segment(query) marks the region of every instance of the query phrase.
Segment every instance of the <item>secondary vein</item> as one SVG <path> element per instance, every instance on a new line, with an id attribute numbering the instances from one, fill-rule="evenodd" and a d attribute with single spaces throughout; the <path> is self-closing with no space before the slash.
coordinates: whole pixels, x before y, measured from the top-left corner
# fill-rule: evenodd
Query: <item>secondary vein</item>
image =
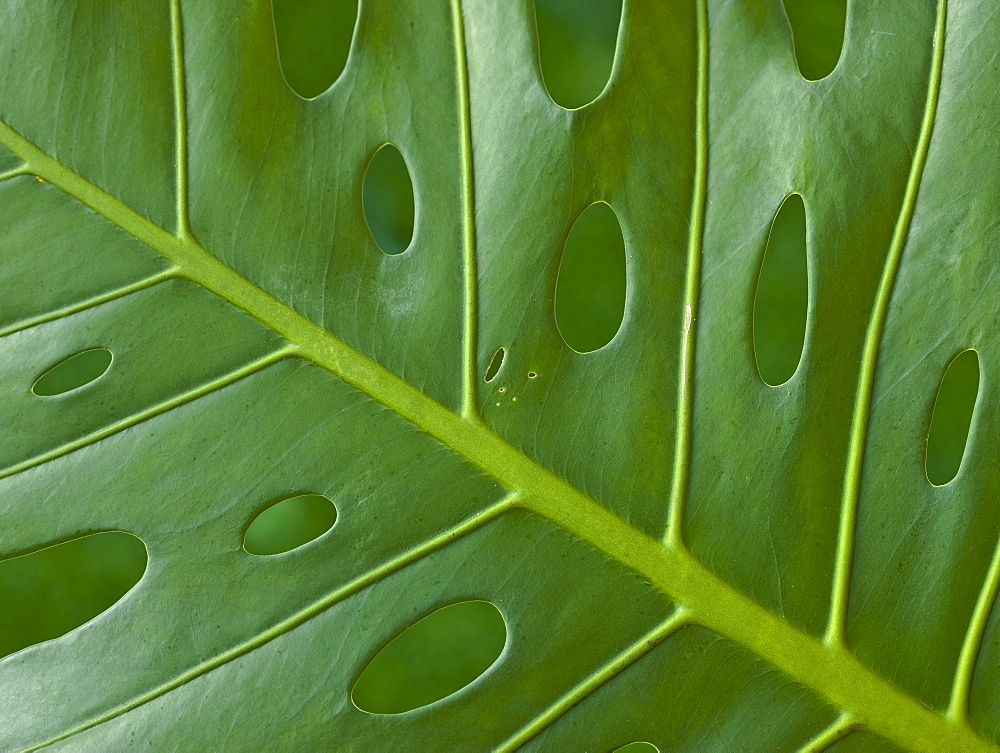
<path id="1" fill-rule="evenodd" d="M 268 629 L 218 655 L 204 661 L 165 683 L 112 709 L 82 722 L 50 738 L 23 749 L 22 753 L 37 751 L 127 713 L 199 677 L 212 670 L 246 654 L 295 628 L 338 602 L 437 550 L 493 520 L 510 508 L 516 501 L 515 497 L 509 496 L 436 536 L 408 550 L 338 588 Z"/>
<path id="2" fill-rule="evenodd" d="M 865 338 L 850 435 L 833 582 L 829 620 L 825 638 L 829 643 L 844 644 L 851 571 L 854 554 L 856 521 L 878 356 L 892 293 L 913 215 L 934 126 L 943 65 L 947 8 L 947 0 L 938 0 L 937 17 L 933 43 L 934 48 L 923 119 L 901 209 L 893 235 Z"/>
<path id="3" fill-rule="evenodd" d="M 183 24 L 180 0 L 172 0 L 170 9 L 171 15 L 172 69 L 174 99 L 176 176 L 176 213 L 177 233 L 182 237 L 190 237 L 188 183 L 188 147 L 185 66 L 183 47 Z"/>
<path id="4" fill-rule="evenodd" d="M 568 691 L 496 749 L 498 753 L 510 753 L 519 748 L 542 732 L 571 709 L 645 655 L 689 622 L 690 616 L 685 609 L 678 609 L 669 617 Z"/>
<path id="5" fill-rule="evenodd" d="M 694 381 L 694 365 L 696 342 L 696 326 L 701 276 L 701 264 L 707 192 L 708 128 L 708 24 L 706 0 L 697 0 L 697 40 L 696 157 L 684 299 L 683 324 L 681 336 L 674 458 L 666 535 L 667 542 L 674 546 L 682 546 L 682 525 L 689 478 Z"/>
<path id="6" fill-rule="evenodd" d="M 711 573 L 685 550 L 680 541 L 681 501 L 685 495 L 689 460 L 694 347 L 707 169 L 707 12 L 705 0 L 698 0 L 699 45 L 698 150 L 686 287 L 675 469 L 667 544 L 654 541 L 527 456 L 470 414 L 469 407 L 475 393 L 475 245 L 467 79 L 460 0 L 452 0 L 457 44 L 460 40 L 461 117 L 463 125 L 463 234 L 466 268 L 466 305 L 463 413 L 460 417 L 223 264 L 194 239 L 187 226 L 187 167 L 180 9 L 178 0 L 172 0 L 178 163 L 178 235 L 166 231 L 56 160 L 0 120 L 0 140 L 35 172 L 175 263 L 181 273 L 272 328 L 295 346 L 295 351 L 388 407 L 489 474 L 523 500 L 510 497 L 483 514 L 420 545 L 403 556 L 408 563 L 518 504 L 547 518 L 636 573 L 684 607 L 691 620 L 741 644 L 885 736 L 914 750 L 999 750 L 963 725 L 954 723 L 922 706 L 869 670 L 841 648 L 803 634 Z M 404 564 L 401 559 L 360 578 L 269 630 L 149 692 L 32 748 L 37 749 L 124 713 L 256 648 Z M 911 173 L 905 226 L 901 217 L 892 248 L 900 254 L 920 179 Z M 933 81 L 939 82 L 945 0 L 941 0 Z M 926 120 L 921 136 L 924 160 L 930 127 Z"/>
<path id="7" fill-rule="evenodd" d="M 474 203 L 474 179 L 468 69 L 461 0 L 452 0 L 452 10 L 458 86 L 458 106 L 461 142 L 463 247 L 464 267 L 464 286 L 462 384 L 462 415 L 471 419 L 478 419 L 477 392 L 478 380 L 477 357 L 478 313 L 478 279 Z"/>
<path id="8" fill-rule="evenodd" d="M 914 751 L 1000 751 L 966 726 L 954 724 L 910 698 L 843 651 L 805 635 L 711 573 L 683 548 L 655 541 L 516 448 L 483 423 L 462 418 L 231 269 L 190 238 L 180 238 L 133 211 L 116 198 L 54 159 L 0 120 L 0 142 L 31 165 L 33 171 L 111 221 L 177 265 L 187 277 L 261 321 L 296 346 L 297 353 L 365 393 L 467 459 L 511 491 L 525 494 L 523 506 L 549 519 L 637 574 L 691 612 L 692 620 L 744 646 L 892 740 Z"/>

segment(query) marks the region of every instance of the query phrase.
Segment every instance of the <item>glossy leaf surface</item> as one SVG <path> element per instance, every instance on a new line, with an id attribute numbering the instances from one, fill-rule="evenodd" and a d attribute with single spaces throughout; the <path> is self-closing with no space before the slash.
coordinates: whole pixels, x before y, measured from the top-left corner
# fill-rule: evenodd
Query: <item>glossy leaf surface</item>
<path id="1" fill-rule="evenodd" d="M 851 2 L 839 65 L 821 81 L 802 80 L 781 0 L 624 2 L 610 81 L 596 100 L 572 112 L 554 105 L 543 84 L 533 3 L 484 0 L 361 2 L 347 65 L 323 95 L 307 102 L 289 89 L 280 70 L 271 0 L 40 1 L 0 7 L 0 411 L 0 559 L 98 531 L 127 530 L 145 543 L 150 562 L 140 582 L 96 620 L 0 660 L 0 748 L 14 750 L 406 750 L 416 739 L 437 750 L 611 750 L 642 740 L 662 749 L 995 751 L 1000 729 L 1000 579 L 996 384 L 999 140 L 991 114 L 1000 80 L 1000 18 L 987 0 Z M 389 638 L 438 608 L 474 598 L 496 605 L 509 631 L 502 655 L 478 680 L 434 704 L 399 715 L 366 714 L 351 702 L 351 688 Z M 771 389 L 754 370 L 752 293 L 774 208 L 792 192 L 809 199 L 809 336 L 793 380 Z M 600 200 L 615 208 L 628 256 L 626 314 L 612 342 L 589 354 L 566 348 L 553 317 L 560 247 L 580 209 Z M 979 394 L 959 476 L 943 487 L 926 483 L 924 446 L 943 363 L 969 347 L 980 357 Z M 416 224 L 407 254 L 384 255 L 366 226 L 362 181 L 368 160 L 383 143 L 400 144 L 414 189 Z M 323 536 L 279 556 L 252 557 L 242 546 L 246 525 L 267 503 L 308 492 L 335 502 L 338 520 Z M 84 389 L 48 400 L 30 394 L 32 381 L 55 362 L 98 344 L 114 353 L 114 366 Z M 503 365 L 484 381 L 499 347 Z"/>

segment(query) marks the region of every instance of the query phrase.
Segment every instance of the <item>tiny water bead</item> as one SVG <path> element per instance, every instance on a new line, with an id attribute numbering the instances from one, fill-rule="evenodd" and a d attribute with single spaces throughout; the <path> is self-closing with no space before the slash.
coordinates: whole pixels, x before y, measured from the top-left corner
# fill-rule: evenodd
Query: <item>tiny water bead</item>
<path id="1" fill-rule="evenodd" d="M 49 397 L 64 394 L 84 386 L 98 379 L 110 368 L 113 358 L 111 351 L 105 348 L 91 348 L 66 358 L 50 368 L 37 378 L 31 388 L 32 393 L 40 397 Z"/>

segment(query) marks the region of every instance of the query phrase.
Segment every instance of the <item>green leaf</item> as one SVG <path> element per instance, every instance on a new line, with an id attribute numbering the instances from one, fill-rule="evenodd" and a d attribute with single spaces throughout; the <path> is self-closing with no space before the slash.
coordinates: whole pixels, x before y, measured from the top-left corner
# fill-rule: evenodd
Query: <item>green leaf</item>
<path id="1" fill-rule="evenodd" d="M 801 77 L 781 0 L 624 2 L 609 84 L 593 103 L 572 111 L 554 105 L 542 81 L 537 14 L 527 0 L 362 1 L 345 69 L 326 92 L 304 101 L 282 80 L 270 0 L 36 1 L 0 7 L 0 381 L 3 397 L 0 442 L 0 557 L 11 558 L 98 531 L 122 530 L 143 540 L 150 560 L 138 584 L 105 613 L 60 638 L 16 652 L 0 662 L 0 747 L 6 750 L 609 750 L 644 741 L 666 750 L 995 750 L 1000 728 L 1000 570 L 995 389 L 997 129 L 990 116 L 1000 75 L 995 49 L 1000 18 L 985 0 L 850 2 L 841 60 L 827 78 Z M 408 627 L 444 606 L 486 600 L 500 609 L 509 635 L 499 660 L 463 690 L 406 714 L 365 714 L 350 693 L 373 657 Z M 612 207 L 625 236 L 627 292 L 623 325 L 608 345 L 587 354 L 569 349 L 555 326 L 554 297 L 562 248 L 576 218 L 595 201 Z M 793 377 L 769 388 L 755 369 L 752 323 L 755 286 L 775 209 L 793 191 L 805 202 L 809 290 L 804 350 Z M 933 487 L 923 473 L 935 395 L 949 362 L 974 348 L 982 370 L 966 448 L 955 480 Z M 415 226 L 409 248 L 391 257 L 380 251 L 365 222 L 364 168 L 384 143 L 398 147 L 414 184 Z M 247 527 L 272 502 L 309 495 L 326 496 L 337 508 L 333 528 L 283 554 L 255 557 L 242 548 Z M 101 347 L 114 356 L 108 371 L 74 390 L 44 398 L 30 391 L 37 378 L 72 355 Z M 499 370 L 483 380 L 500 347 Z"/>

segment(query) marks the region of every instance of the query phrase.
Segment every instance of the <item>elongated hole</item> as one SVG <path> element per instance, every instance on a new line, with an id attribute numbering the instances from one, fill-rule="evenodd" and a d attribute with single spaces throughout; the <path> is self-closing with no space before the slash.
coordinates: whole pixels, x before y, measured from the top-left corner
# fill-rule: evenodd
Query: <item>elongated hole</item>
<path id="1" fill-rule="evenodd" d="M 300 96 L 307 99 L 317 96 L 330 87 L 344 70 L 349 53 L 358 13 L 358 0 L 273 0 L 273 13 L 280 66 L 286 82 Z"/>
<path id="2" fill-rule="evenodd" d="M 799 70 L 803 78 L 812 81 L 824 78 L 834 70 L 842 53 L 846 24 L 847 0 L 783 0 L 787 16 L 792 30 L 794 51 Z"/>
<path id="3" fill-rule="evenodd" d="M 946 369 L 939 385 L 934 405 L 927 441 L 925 469 L 928 480 L 935 486 L 945 485 L 955 478 L 960 468 L 966 447 L 980 383 L 980 367 L 977 351 L 969 349 L 964 351 L 954 358 Z"/>
<path id="4" fill-rule="evenodd" d="M 497 348 L 492 357 L 484 376 L 484 381 L 488 383 L 493 381 L 501 369 L 505 356 L 505 350 L 502 346 Z"/>
<path id="5" fill-rule="evenodd" d="M 257 514 L 246 530 L 244 538 L 244 549 L 250 554 L 264 556 L 280 554 L 297 548 L 321 536 L 333 526 L 337 517 L 337 510 L 332 501 L 323 495 L 313 494 L 304 494 L 278 501 Z"/>
<path id="6" fill-rule="evenodd" d="M 108 531 L 85 536 L 19 556 L 0 561 L 0 656 L 4 656 L 32 645 L 64 635 L 96 617 L 117 603 L 143 576 L 148 558 L 145 544 L 135 536 L 121 531 Z"/>
<path id="7" fill-rule="evenodd" d="M 605 202 L 596 202 L 585 209 L 573 224 L 565 243 L 558 271 L 555 298 L 555 317 L 559 333 L 568 346 L 577 352 L 585 353 L 601 349 L 614 338 L 621 326 L 624 318 L 627 288 L 625 243 L 621 226 L 613 209 Z"/>
<path id="8" fill-rule="evenodd" d="M 808 273 L 806 239 L 806 217 L 804 204 L 799 194 L 791 194 L 781 204 L 772 222 L 757 282 L 753 310 L 753 347 L 759 375 L 767 385 L 777 386 L 787 382 L 795 373 L 803 352 L 808 312 Z"/>
<path id="9" fill-rule="evenodd" d="M 551 99 L 558 105 L 567 109 L 579 108 L 595 100 L 606 86 L 611 75 L 622 14 L 622 0 L 535 0 L 535 9 L 541 70 L 544 83 Z"/>
<path id="10" fill-rule="evenodd" d="M 456 603 L 433 612 L 406 629 L 394 638 L 372 658 L 357 680 L 351 694 L 352 700 L 359 709 L 374 714 L 399 714 L 436 702 L 464 688 L 483 674 L 500 656 L 507 641 L 507 627 L 499 611 L 491 602 L 474 600 Z"/>
<path id="11" fill-rule="evenodd" d="M 79 388 L 94 381 L 103 375 L 111 365 L 113 358 L 112 352 L 104 348 L 95 348 L 80 352 L 54 365 L 37 378 L 30 390 L 35 396 L 46 397 L 60 395 Z"/>
<path id="12" fill-rule="evenodd" d="M 373 238 L 381 250 L 388 255 L 397 255 L 405 251 L 410 244 L 414 232 L 415 210 L 413 187 L 409 171 L 401 152 L 391 144 L 384 144 L 373 156 L 366 170 L 363 183 L 363 208 L 367 224 Z"/>

